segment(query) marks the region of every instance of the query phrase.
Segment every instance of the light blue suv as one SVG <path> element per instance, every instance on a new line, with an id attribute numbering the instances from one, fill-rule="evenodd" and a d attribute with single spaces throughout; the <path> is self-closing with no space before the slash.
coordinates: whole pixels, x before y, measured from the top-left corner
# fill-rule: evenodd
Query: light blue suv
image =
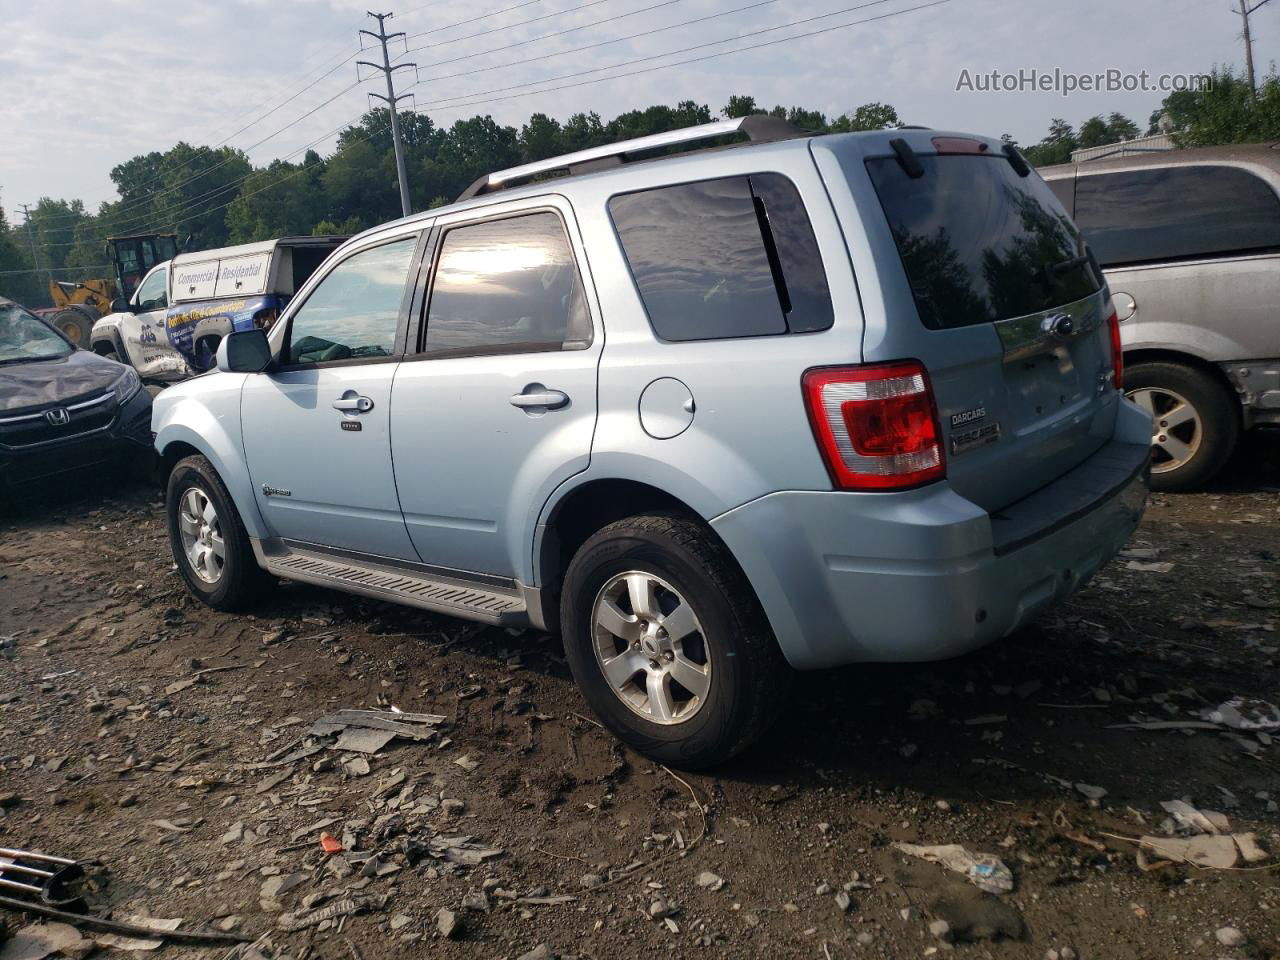
<path id="1" fill-rule="evenodd" d="M 222 342 L 216 372 L 168 389 L 155 400 L 156 446 L 169 468 L 168 513 L 174 556 L 191 592 L 219 610 L 243 606 L 265 579 L 298 580 L 491 624 L 560 631 L 576 681 L 598 715 L 624 742 L 661 761 L 694 768 L 725 760 L 758 736 L 783 704 L 790 671 L 864 662 L 949 658 L 1011 633 L 1084 582 L 1118 551 L 1141 518 L 1149 475 L 1150 417 L 1121 397 L 1117 324 L 1102 275 L 1054 195 L 1014 149 L 984 138 L 916 129 L 813 138 L 767 118 L 744 118 L 603 147 L 482 177 L 454 204 L 371 230 L 345 243 L 310 277 L 271 332 L 234 333 Z"/>

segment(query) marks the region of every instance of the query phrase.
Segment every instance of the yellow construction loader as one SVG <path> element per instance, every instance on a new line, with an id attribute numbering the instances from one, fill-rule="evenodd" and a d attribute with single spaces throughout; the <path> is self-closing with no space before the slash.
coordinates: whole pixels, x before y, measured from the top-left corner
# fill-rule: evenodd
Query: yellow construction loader
<path id="1" fill-rule="evenodd" d="M 78 346 L 89 347 L 91 329 L 96 320 L 110 312 L 112 302 L 119 298 L 128 299 L 147 272 L 157 264 L 170 259 L 177 254 L 177 236 L 173 234 L 145 234 L 107 238 L 107 242 L 115 276 L 110 278 L 92 279 L 75 282 L 50 280 L 49 290 L 54 307 L 36 312 Z"/>

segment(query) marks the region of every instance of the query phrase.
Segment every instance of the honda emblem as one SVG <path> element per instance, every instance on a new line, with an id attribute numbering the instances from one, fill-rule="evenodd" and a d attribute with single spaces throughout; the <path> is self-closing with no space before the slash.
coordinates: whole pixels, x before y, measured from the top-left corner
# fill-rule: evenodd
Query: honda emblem
<path id="1" fill-rule="evenodd" d="M 70 417 L 69 412 L 64 408 L 54 408 L 45 412 L 45 416 L 47 420 L 51 425 L 59 426 L 69 424 Z"/>

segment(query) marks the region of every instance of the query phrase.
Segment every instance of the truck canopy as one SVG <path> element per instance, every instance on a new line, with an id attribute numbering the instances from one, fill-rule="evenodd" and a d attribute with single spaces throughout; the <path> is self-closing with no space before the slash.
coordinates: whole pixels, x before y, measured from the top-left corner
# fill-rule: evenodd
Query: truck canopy
<path id="1" fill-rule="evenodd" d="M 255 243 L 181 254 L 172 260 L 171 303 L 177 303 L 271 293 L 292 296 L 330 253 L 346 240 L 346 236 L 300 236 L 279 238 Z"/>

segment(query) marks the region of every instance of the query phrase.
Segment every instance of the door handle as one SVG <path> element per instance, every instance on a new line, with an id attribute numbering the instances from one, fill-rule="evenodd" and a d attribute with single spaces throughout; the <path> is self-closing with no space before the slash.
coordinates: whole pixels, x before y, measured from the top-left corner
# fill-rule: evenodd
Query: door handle
<path id="1" fill-rule="evenodd" d="M 567 394 L 559 390 L 542 388 L 534 391 L 513 395 L 510 399 L 510 403 L 514 406 L 525 409 L 534 408 L 557 409 L 567 405 L 570 399 Z"/>
<path id="2" fill-rule="evenodd" d="M 332 407 L 336 410 L 347 412 L 364 413 L 372 409 L 374 405 L 373 401 L 369 398 L 362 396 L 345 396 L 333 402 Z"/>

